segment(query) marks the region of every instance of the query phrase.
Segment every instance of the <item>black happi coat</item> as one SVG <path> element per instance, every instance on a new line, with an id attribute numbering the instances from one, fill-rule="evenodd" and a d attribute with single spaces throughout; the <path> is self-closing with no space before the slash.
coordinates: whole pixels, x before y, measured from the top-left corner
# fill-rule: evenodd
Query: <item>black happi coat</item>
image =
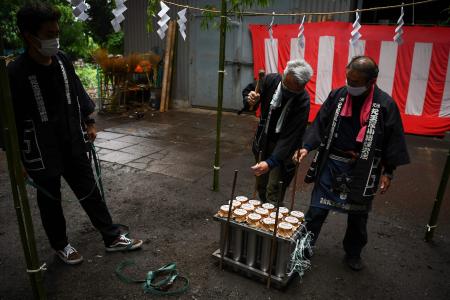
<path id="1" fill-rule="evenodd" d="M 285 106 L 288 99 L 285 99 L 280 107 L 272 110 L 272 115 L 270 119 L 268 134 L 266 134 L 264 129 L 271 110 L 270 103 L 277 88 L 282 79 L 281 74 L 267 74 L 264 78 L 261 84 L 260 96 L 261 110 L 261 115 L 260 120 L 253 144 L 253 151 L 256 156 L 262 150 L 262 161 L 271 156 L 279 162 L 284 168 L 291 169 L 293 165 L 292 161 L 292 157 L 295 151 L 301 146 L 304 133 L 307 125 L 310 107 L 310 98 L 306 91 L 294 97 L 294 98 L 287 110 L 283 124 L 279 133 L 273 132 L 282 111 Z"/>
<path id="2" fill-rule="evenodd" d="M 64 53 L 59 52 L 53 59 L 56 64 L 55 71 L 51 76 L 56 76 L 54 80 L 58 83 L 54 88 L 59 90 L 53 94 L 60 105 L 59 118 L 59 123 L 52 122 L 52 109 L 42 93 L 40 85 L 44 80 L 37 70 L 36 64 L 25 52 L 8 65 L 8 71 L 19 142 L 22 154 L 22 161 L 28 173 L 32 176 L 54 176 L 62 173 L 63 163 L 64 147 L 73 157 L 87 152 L 87 143 L 85 122 L 89 119 L 89 115 L 95 110 L 95 105 L 84 89 L 75 71 L 73 66 Z"/>
<path id="3" fill-rule="evenodd" d="M 399 110 L 393 99 L 385 92 L 375 86 L 372 106 L 365 137 L 362 146 L 361 153 L 354 166 L 351 174 L 353 178 L 351 185 L 348 202 L 367 206 L 368 210 L 377 190 L 382 168 L 386 170 L 392 170 L 401 165 L 408 164 L 410 160 L 406 145 L 402 122 Z M 343 87 L 331 92 L 321 108 L 311 126 L 305 134 L 304 145 L 313 150 L 319 148 L 317 152 L 305 181 L 317 181 L 326 162 L 334 141 L 339 138 L 338 129 L 341 118 L 339 113 L 347 96 L 347 89 Z"/>

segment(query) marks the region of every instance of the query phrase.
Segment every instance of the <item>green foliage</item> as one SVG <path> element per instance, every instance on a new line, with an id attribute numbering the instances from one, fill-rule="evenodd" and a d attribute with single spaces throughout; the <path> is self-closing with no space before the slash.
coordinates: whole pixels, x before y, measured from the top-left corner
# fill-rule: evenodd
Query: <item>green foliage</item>
<path id="1" fill-rule="evenodd" d="M 124 35 L 122 31 L 119 32 L 110 34 L 107 38 L 107 42 L 105 46 L 108 51 L 108 53 L 113 54 L 123 54 L 124 52 Z"/>
<path id="2" fill-rule="evenodd" d="M 87 30 L 96 42 L 102 47 L 106 47 L 109 40 L 108 36 L 113 33 L 113 29 L 110 22 L 114 17 L 112 13 L 113 5 L 114 1 L 100 0 L 88 0 L 87 2 L 90 6 L 88 13 L 90 17 L 86 22 L 87 26 Z"/>
<path id="3" fill-rule="evenodd" d="M 85 89 L 92 89 L 97 87 L 97 71 L 95 65 L 91 64 L 84 64 L 84 66 L 82 67 L 75 67 L 75 70 L 81 81 Z"/>
<path id="4" fill-rule="evenodd" d="M 62 14 L 60 22 L 61 33 L 60 37 L 61 49 L 67 53 L 73 59 L 83 58 L 84 59 L 90 59 L 92 51 L 100 46 L 108 49 L 109 52 L 116 54 L 123 53 L 123 33 L 113 33 L 112 27 L 110 22 L 113 17 L 111 11 L 113 7 L 113 1 L 105 0 L 86 0 L 91 7 L 87 12 L 91 18 L 86 22 L 75 21 L 70 4 L 65 0 L 41 0 L 56 5 Z M 2 6 L 0 10 L 0 32 L 6 49 L 18 50 L 23 47 L 16 25 L 16 15 L 18 11 L 28 0 L 8 0 L 2 1 Z"/>
<path id="5" fill-rule="evenodd" d="M 60 39 L 61 49 L 67 53 L 72 59 L 82 58 L 85 59 L 90 58 L 92 51 L 98 47 L 91 37 L 86 33 L 86 24 L 82 22 L 75 21 L 73 16 L 71 7 L 68 5 L 58 4 L 57 7 L 61 11 L 60 28 Z"/>
<path id="6" fill-rule="evenodd" d="M 148 0 L 147 11 L 147 28 L 148 32 L 153 32 L 153 19 L 156 15 L 160 6 L 159 3 L 161 1 L 153 0 Z"/>
<path id="7" fill-rule="evenodd" d="M 2 38 L 4 42 L 4 47 L 7 49 L 18 49 L 22 47 L 22 42 L 18 34 L 18 30 L 16 26 L 16 14 L 22 4 L 22 0 L 9 0 L 7 1 L 2 1 L 0 12 L 0 33 Z"/>

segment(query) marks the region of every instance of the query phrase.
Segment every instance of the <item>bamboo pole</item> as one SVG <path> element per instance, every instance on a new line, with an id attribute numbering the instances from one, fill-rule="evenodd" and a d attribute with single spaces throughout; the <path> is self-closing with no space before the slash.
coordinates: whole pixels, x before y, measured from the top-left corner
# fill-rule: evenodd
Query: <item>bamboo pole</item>
<path id="1" fill-rule="evenodd" d="M 26 191 L 21 161 L 20 160 L 20 153 L 14 112 L 11 99 L 8 76 L 6 66 L 6 59 L 0 56 L 0 119 L 2 120 L 1 129 L 5 144 L 12 194 L 14 201 L 14 205 L 18 221 L 19 231 L 27 268 L 30 280 L 34 297 L 37 299 L 46 299 L 46 295 L 43 284 L 42 275 L 42 271 L 36 249 L 32 219 Z M 3 45 L 0 41 L 0 55 L 3 55 Z"/>
<path id="2" fill-rule="evenodd" d="M 171 44 L 169 58 L 169 66 L 168 75 L 167 90 L 166 94 L 165 107 L 164 111 L 167 111 L 169 107 L 169 102 L 171 98 L 171 92 L 173 77 L 173 70 L 175 50 L 177 31 L 176 25 L 176 21 L 172 20 L 169 26 L 173 26 L 170 38 L 171 40 Z"/>
<path id="3" fill-rule="evenodd" d="M 216 145 L 214 165 L 213 178 L 213 190 L 218 192 L 219 188 L 219 182 L 220 160 L 220 150 L 221 128 L 222 116 L 223 94 L 224 83 L 225 67 L 225 54 L 226 38 L 227 16 L 227 5 L 226 0 L 221 0 L 221 11 L 220 34 L 220 46 L 219 59 L 218 82 L 218 94 L 217 113 L 216 136 Z"/>
<path id="4" fill-rule="evenodd" d="M 434 234 L 434 232 L 437 226 L 437 222 L 440 211 L 441 206 L 444 196 L 450 173 L 450 148 L 449 150 L 445 166 L 441 178 L 436 197 L 434 203 L 431 215 L 429 221 L 427 225 L 427 230 L 425 236 L 425 242 L 431 242 Z"/>
<path id="5" fill-rule="evenodd" d="M 165 103 L 167 95 L 168 89 L 169 68 L 170 58 L 171 39 L 170 39 L 172 32 L 173 28 L 171 21 L 169 21 L 169 24 L 166 39 L 166 46 L 164 60 L 164 68 L 163 75 L 162 90 L 160 106 L 160 112 L 164 112 L 165 110 Z"/>

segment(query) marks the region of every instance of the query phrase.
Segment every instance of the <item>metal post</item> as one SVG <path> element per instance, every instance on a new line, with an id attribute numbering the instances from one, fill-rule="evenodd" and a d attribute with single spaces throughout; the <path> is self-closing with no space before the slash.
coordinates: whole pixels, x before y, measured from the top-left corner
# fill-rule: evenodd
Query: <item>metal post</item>
<path id="1" fill-rule="evenodd" d="M 297 188 L 298 172 L 299 168 L 299 164 L 297 161 L 295 169 L 294 181 L 292 191 L 291 201 L 290 210 L 292 211 L 294 208 L 295 197 Z"/>
<path id="2" fill-rule="evenodd" d="M 274 230 L 271 241 L 271 245 L 269 257 L 269 266 L 267 282 L 267 288 L 271 288 L 271 278 L 272 274 L 273 258 L 274 255 L 276 250 L 276 239 L 278 228 L 279 221 L 278 219 L 279 209 L 282 202 L 284 193 L 283 192 L 283 182 L 279 180 L 279 190 L 280 190 L 276 208 L 275 219 Z"/>
<path id="3" fill-rule="evenodd" d="M 223 93 L 224 82 L 225 68 L 225 51 L 227 19 L 227 12 L 226 14 L 227 5 L 226 0 L 222 0 L 220 30 L 220 48 L 219 59 L 218 82 L 218 93 L 217 114 L 216 137 L 216 146 L 214 166 L 213 185 L 213 190 L 218 192 L 219 188 L 219 182 L 220 160 L 220 149 L 221 129 L 222 115 Z"/>
<path id="4" fill-rule="evenodd" d="M 34 296 L 37 299 L 46 299 L 46 294 L 43 286 L 41 265 L 40 265 L 35 244 L 34 231 L 28 200 L 20 157 L 20 153 L 14 112 L 11 99 L 8 76 L 6 66 L 6 59 L 0 56 L 0 119 L 2 120 L 1 129 L 4 139 L 7 159 L 10 179 L 13 199 L 19 226 L 19 231 L 27 267 L 29 275 Z M 0 54 L 3 54 L 3 48 L 0 42 Z"/>
<path id="5" fill-rule="evenodd" d="M 228 211 L 227 220 L 224 232 L 222 244 L 221 255 L 220 265 L 220 269 L 223 269 L 223 261 L 225 253 L 224 253 L 227 248 L 226 244 L 228 243 L 229 239 L 229 231 L 231 217 L 233 209 L 231 208 L 233 207 L 235 190 L 237 180 L 238 170 L 234 170 L 234 176 L 231 195 L 228 203 L 229 207 Z"/>
<path id="6" fill-rule="evenodd" d="M 437 226 L 437 221 L 440 210 L 443 198 L 445 194 L 446 186 L 448 182 L 450 171 L 450 148 L 449 150 L 446 162 L 442 176 L 440 182 L 437 193 L 434 203 L 432 212 L 429 221 L 427 225 L 427 230 L 425 236 L 425 242 L 431 242 L 435 229 Z"/>
<path id="7" fill-rule="evenodd" d="M 255 178 L 255 183 L 254 190 L 252 196 L 253 199 L 256 199 L 257 194 L 258 190 L 258 185 L 259 179 L 258 181 L 258 176 L 254 176 Z M 258 156 L 258 158 L 257 163 L 259 164 L 261 162 L 262 158 L 262 151 L 259 151 Z"/>

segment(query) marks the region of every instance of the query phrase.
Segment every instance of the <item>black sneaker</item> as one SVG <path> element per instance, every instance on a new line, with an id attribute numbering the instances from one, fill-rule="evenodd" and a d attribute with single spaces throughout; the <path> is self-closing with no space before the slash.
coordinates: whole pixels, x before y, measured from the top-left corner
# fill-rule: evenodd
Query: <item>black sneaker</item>
<path id="1" fill-rule="evenodd" d="M 133 250 L 141 248 L 143 241 L 138 239 L 132 239 L 128 238 L 125 234 L 122 234 L 111 244 L 105 247 L 105 248 L 107 252 L 126 251 Z"/>
<path id="2" fill-rule="evenodd" d="M 81 255 L 74 247 L 69 244 L 65 247 L 66 248 L 56 251 L 57 256 L 65 263 L 71 265 L 79 264 L 83 261 L 83 257 Z"/>
<path id="3" fill-rule="evenodd" d="M 365 267 L 362 261 L 361 257 L 351 256 L 346 255 L 344 260 L 348 267 L 354 271 L 361 271 Z"/>

